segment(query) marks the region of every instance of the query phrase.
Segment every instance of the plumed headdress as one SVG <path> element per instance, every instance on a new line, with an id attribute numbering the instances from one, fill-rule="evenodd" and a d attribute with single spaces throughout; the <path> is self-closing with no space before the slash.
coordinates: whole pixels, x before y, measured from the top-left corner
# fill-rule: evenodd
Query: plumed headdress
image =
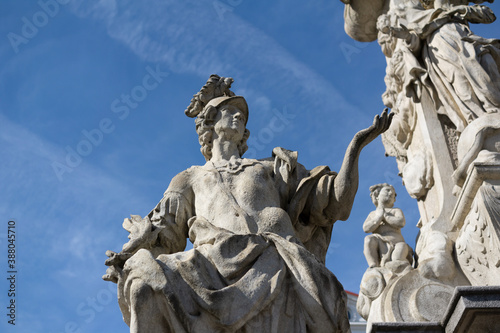
<path id="1" fill-rule="evenodd" d="M 230 90 L 231 84 L 235 81 L 231 78 L 227 78 L 214 74 L 212 74 L 205 85 L 201 89 L 198 93 L 194 95 L 189 106 L 185 111 L 185 114 L 189 117 L 193 118 L 198 117 L 203 117 L 203 115 L 210 107 L 217 107 L 226 104 L 234 105 L 244 113 L 247 120 L 248 118 L 248 106 L 245 100 L 242 96 L 237 96 Z"/>

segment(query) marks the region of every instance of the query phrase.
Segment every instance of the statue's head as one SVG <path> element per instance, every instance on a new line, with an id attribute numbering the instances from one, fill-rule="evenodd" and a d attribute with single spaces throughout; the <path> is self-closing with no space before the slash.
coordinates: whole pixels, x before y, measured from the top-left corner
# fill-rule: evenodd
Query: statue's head
<path id="1" fill-rule="evenodd" d="M 245 100 L 242 96 L 237 96 L 229 89 L 233 82 L 232 78 L 221 77 L 213 73 L 208 80 L 198 93 L 194 95 L 189 106 L 184 112 L 188 117 L 195 118 L 196 130 L 198 134 L 201 147 L 201 151 L 208 162 L 212 158 L 213 137 L 216 130 L 215 126 L 218 121 L 225 122 L 224 118 L 227 117 L 227 113 L 238 114 L 238 117 L 243 117 L 244 125 L 241 126 L 240 120 L 237 121 L 241 139 L 238 146 L 240 158 L 248 148 L 246 142 L 250 134 L 246 126 L 248 118 L 248 106 Z M 235 124 L 227 124 L 230 127 Z M 224 117 L 221 116 L 224 112 Z"/>
<path id="2" fill-rule="evenodd" d="M 243 120 L 245 126 L 248 119 L 248 107 L 245 99 L 241 96 L 224 96 L 215 98 L 209 101 L 202 111 L 198 115 L 195 121 L 197 134 L 198 134 L 201 147 L 201 151 L 207 161 L 211 160 L 212 154 L 212 141 L 215 130 L 215 126 L 218 121 L 220 121 L 220 116 L 222 112 L 240 113 L 244 120 Z M 248 148 L 246 143 L 250 134 L 249 130 L 244 126 L 241 140 L 238 145 L 238 150 L 241 157 L 244 153 Z"/>
<path id="3" fill-rule="evenodd" d="M 372 201 L 377 208 L 379 203 L 383 203 L 384 207 L 393 207 L 396 199 L 396 194 L 395 190 L 393 186 L 387 183 L 383 183 L 375 185 L 370 187 L 370 194 Z"/>

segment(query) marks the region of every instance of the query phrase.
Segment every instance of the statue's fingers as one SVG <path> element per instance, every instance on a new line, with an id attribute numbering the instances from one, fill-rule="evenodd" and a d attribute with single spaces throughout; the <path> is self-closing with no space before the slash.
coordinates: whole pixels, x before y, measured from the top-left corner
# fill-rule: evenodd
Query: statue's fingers
<path id="1" fill-rule="evenodd" d="M 115 283 L 119 282 L 118 281 L 118 273 L 114 267 L 109 267 L 106 271 L 106 275 L 105 273 L 102 277 L 103 280 L 108 281 Z"/>
<path id="2" fill-rule="evenodd" d="M 105 281 L 107 281 L 115 283 L 119 282 L 117 281 L 119 280 L 115 277 L 108 274 L 106 274 L 102 276 L 102 279 Z"/>
<path id="3" fill-rule="evenodd" d="M 380 117 L 381 116 L 377 115 L 374 118 L 372 127 L 373 126 L 375 128 L 377 128 L 379 125 L 380 121 Z"/>
<path id="4" fill-rule="evenodd" d="M 384 110 L 381 115 L 381 124 L 382 122 L 381 127 L 382 129 L 385 128 L 388 120 L 388 114 L 387 109 L 384 109 Z"/>
<path id="5" fill-rule="evenodd" d="M 114 258 L 110 258 L 110 259 L 105 260 L 105 265 L 108 266 L 112 266 L 114 262 Z"/>
<path id="6" fill-rule="evenodd" d="M 392 112 L 390 113 L 389 114 L 387 129 L 389 128 L 392 122 L 393 118 L 395 114 Z"/>

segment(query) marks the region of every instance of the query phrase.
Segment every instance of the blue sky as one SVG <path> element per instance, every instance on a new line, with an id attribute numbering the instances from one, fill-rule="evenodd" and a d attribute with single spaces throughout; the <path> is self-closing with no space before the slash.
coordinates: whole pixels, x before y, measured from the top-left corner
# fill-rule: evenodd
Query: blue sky
<path id="1" fill-rule="evenodd" d="M 299 1 L 295 0 L 258 1 L 242 0 L 121 0 L 59 0 L 25 1 L 0 0 L 0 171 L 0 310 L 0 332 L 128 332 L 117 305 L 115 285 L 102 280 L 106 249 L 119 251 L 128 234 L 121 226 L 123 219 L 131 214 L 146 215 L 158 202 L 172 177 L 189 166 L 203 164 L 193 121 L 182 113 L 212 72 L 234 78 L 233 91 L 246 97 L 250 110 L 248 127 L 251 132 L 248 157 L 267 158 L 275 145 L 299 151 L 299 161 L 308 168 L 326 164 L 338 171 L 347 145 L 355 132 L 369 126 L 374 116 L 384 108 L 380 97 L 384 90 L 385 60 L 377 43 L 360 44 L 350 39 L 343 30 L 343 6 L 340 1 L 324 0 Z M 402 208 L 408 224 L 402 233 L 412 247 L 417 233 L 418 212 L 416 202 L 409 197 L 401 184 L 394 159 L 385 157 L 382 142 L 378 139 L 363 150 L 360 161 L 360 183 L 357 197 L 349 220 L 335 225 L 326 264 L 348 291 L 358 292 L 360 280 L 367 265 L 363 255 L 363 221 L 374 207 L 369 197 L 369 186 L 383 182 L 393 183 L 398 193 L 396 206 Z M 16 267 L 16 327 L 7 324 L 7 222 L 16 221 L 17 250 Z M 488 26 L 473 26 L 472 30 L 485 37 L 498 37 L 499 26 L 498 22 Z"/>

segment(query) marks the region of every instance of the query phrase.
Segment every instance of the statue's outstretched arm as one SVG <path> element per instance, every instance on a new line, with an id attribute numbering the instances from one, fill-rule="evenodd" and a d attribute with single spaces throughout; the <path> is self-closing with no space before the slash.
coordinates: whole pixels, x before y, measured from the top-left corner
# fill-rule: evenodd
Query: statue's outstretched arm
<path id="1" fill-rule="evenodd" d="M 104 280 L 111 281 L 116 283 L 118 279 L 118 276 L 127 260 L 141 248 L 151 248 L 156 241 L 159 233 L 161 229 L 153 226 L 148 216 L 143 219 L 137 215 L 132 215 L 131 218 L 126 218 L 123 223 L 123 228 L 130 232 L 129 241 L 123 245 L 122 250 L 118 253 L 109 250 L 105 252 L 108 258 L 105 262 L 105 265 L 109 267 L 103 277 Z"/>
<path id="2" fill-rule="evenodd" d="M 189 175 L 186 171 L 175 176 L 161 201 L 146 217 L 142 218 L 137 215 L 133 215 L 123 221 L 123 228 L 130 232 L 129 241 L 123 245 L 122 251 L 118 253 L 111 251 L 105 252 L 108 257 L 104 264 L 109 267 L 102 279 L 109 281 L 117 282 L 125 262 L 134 254 L 141 249 L 149 250 L 155 257 L 161 254 L 168 254 L 185 250 L 188 230 L 187 221 L 193 214 L 192 209 L 189 182 Z"/>
<path id="3" fill-rule="evenodd" d="M 359 157 L 362 149 L 369 143 L 382 133 L 388 129 L 391 123 L 393 115 L 388 113 L 387 107 L 380 116 L 378 114 L 374 119 L 373 123 L 370 127 L 357 132 L 347 148 L 341 168 L 337 176 L 334 181 L 334 193 L 329 206 L 333 205 L 331 211 L 336 211 L 336 220 L 345 220 L 349 217 L 357 190 L 359 181 L 358 168 Z"/>

